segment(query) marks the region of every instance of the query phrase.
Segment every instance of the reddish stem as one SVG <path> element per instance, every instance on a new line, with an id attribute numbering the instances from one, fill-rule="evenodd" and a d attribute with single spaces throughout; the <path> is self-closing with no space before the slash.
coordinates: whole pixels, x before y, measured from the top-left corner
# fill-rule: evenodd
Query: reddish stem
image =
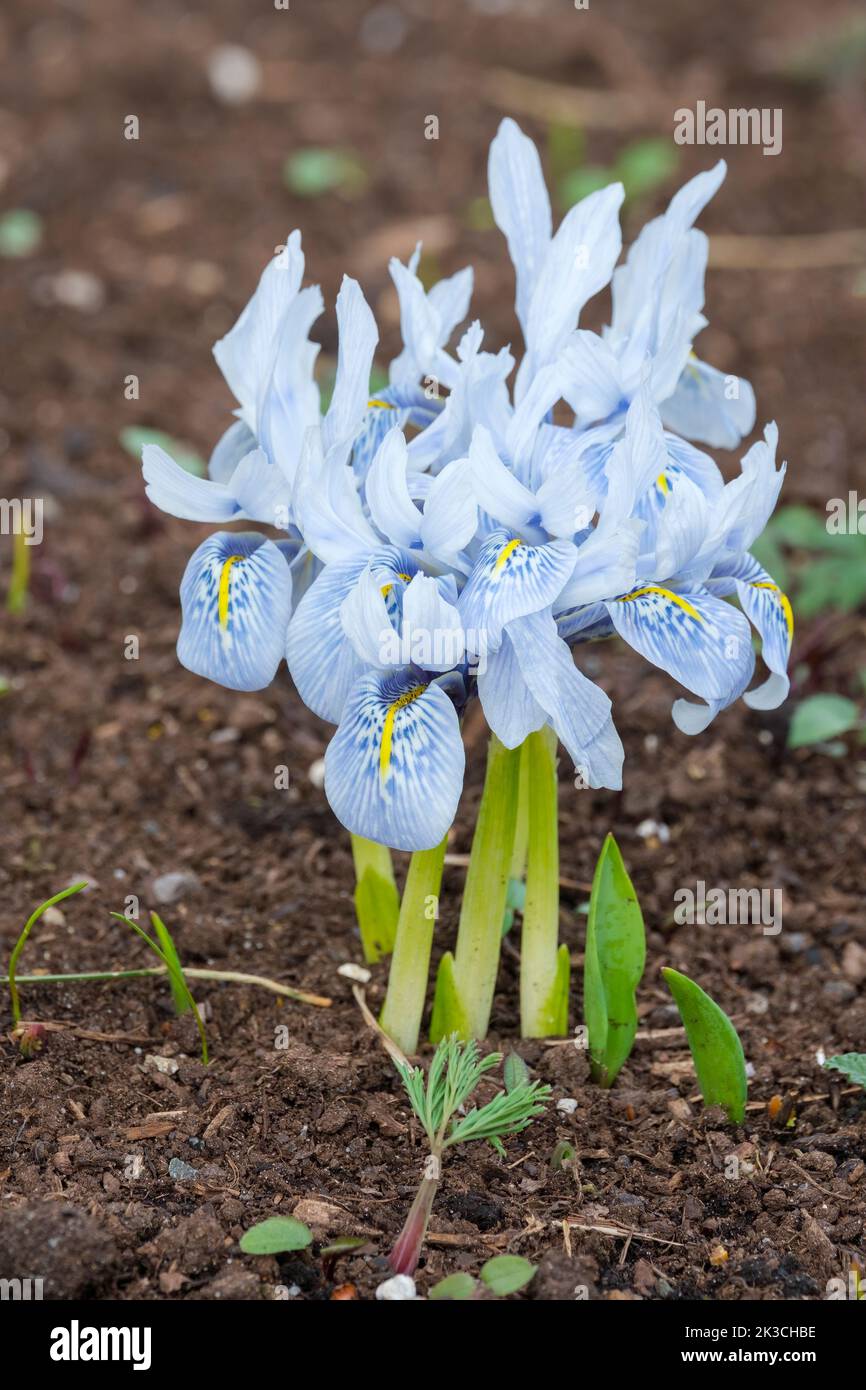
<path id="1" fill-rule="evenodd" d="M 418 1263 L 429 1222 L 433 1202 L 439 1183 L 439 1179 L 424 1177 L 421 1182 L 412 1205 L 401 1232 L 389 1256 L 390 1265 L 396 1274 L 413 1275 Z"/>

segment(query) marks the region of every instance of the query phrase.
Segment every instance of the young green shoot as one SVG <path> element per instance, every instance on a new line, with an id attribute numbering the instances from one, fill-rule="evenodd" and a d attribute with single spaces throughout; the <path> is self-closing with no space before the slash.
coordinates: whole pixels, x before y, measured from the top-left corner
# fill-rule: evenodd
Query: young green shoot
<path id="1" fill-rule="evenodd" d="M 641 910 L 615 839 L 608 833 L 599 857 L 593 879 L 588 918 L 584 971 L 584 1018 L 587 1029 L 591 1069 L 594 1080 L 606 1088 L 610 1086 L 630 1053 L 637 1028 L 636 989 L 642 977 L 645 963 L 645 934 Z"/>
<path id="2" fill-rule="evenodd" d="M 206 1067 L 209 1061 L 207 1039 L 201 1015 L 184 976 L 174 944 L 169 935 L 171 950 L 170 956 L 134 919 L 113 911 L 110 915 L 123 923 L 144 940 L 151 950 L 161 961 L 168 973 L 176 1006 L 180 1000 L 183 1006 L 178 1008 L 178 1012 L 192 1011 L 200 1038 L 202 1062 Z M 151 912 L 151 920 L 156 931 L 156 914 Z M 161 922 L 162 931 L 168 937 L 168 931 Z"/>
<path id="3" fill-rule="evenodd" d="M 393 950 L 400 906 L 399 896 L 394 876 L 391 852 L 388 846 L 351 834 L 351 841 L 356 880 L 354 900 L 365 959 L 368 963 L 375 963 Z"/>
<path id="4" fill-rule="evenodd" d="M 10 993 L 13 1024 L 17 1027 L 21 1019 L 20 999 L 16 981 L 16 970 L 17 964 L 32 928 L 48 909 L 67 898 L 82 891 L 88 887 L 87 881 L 83 881 L 68 887 L 41 904 L 28 919 L 12 951 L 9 963 L 8 978 Z"/>
<path id="5" fill-rule="evenodd" d="M 520 998 L 522 1037 L 545 1037 L 567 1033 L 570 965 L 568 947 L 559 944 L 559 881 L 558 802 L 556 762 L 556 735 L 547 728 L 529 735 L 522 748 L 521 773 L 526 766 L 528 825 L 526 889 L 521 939 Z"/>
<path id="6" fill-rule="evenodd" d="M 866 1089 L 866 1053 L 850 1053 L 835 1055 L 826 1059 L 822 1065 L 827 1069 L 833 1069 L 841 1072 L 853 1083 Z"/>
<path id="7" fill-rule="evenodd" d="M 519 793 L 520 749 L 508 749 L 491 734 L 484 787 L 475 830 L 465 884 L 455 953 L 443 955 L 437 978 L 431 1025 L 431 1040 L 437 1042 L 453 1033 L 464 1039 L 486 1036 L 496 980 L 514 845 Z"/>
<path id="8" fill-rule="evenodd" d="M 420 1186 L 403 1228 L 389 1258 L 395 1274 L 412 1275 L 418 1263 L 435 1196 L 441 1177 L 441 1160 L 446 1150 L 455 1145 L 480 1140 L 487 1140 L 501 1157 L 505 1154 L 503 1140 L 524 1130 L 542 1113 L 550 1095 L 550 1086 L 522 1081 L 509 1090 L 500 1090 L 487 1104 L 465 1111 L 465 1106 L 486 1074 L 503 1060 L 499 1052 L 482 1058 L 474 1040 L 464 1044 L 453 1034 L 438 1045 L 425 1078 L 422 1068 L 396 1064 L 413 1110 L 426 1134 L 428 1153 Z"/>
<path id="9" fill-rule="evenodd" d="M 398 918 L 386 996 L 379 1022 L 383 1030 L 408 1054 L 416 1053 L 426 993 L 434 928 L 437 916 L 442 873 L 447 837 L 432 850 L 414 852 L 411 860 Z"/>
<path id="10" fill-rule="evenodd" d="M 722 1105 L 731 1123 L 743 1123 L 747 1098 L 747 1073 L 742 1045 L 734 1026 L 718 1004 L 688 977 L 670 967 L 661 970 L 679 1010 L 692 1054 L 699 1085 L 705 1105 Z"/>
<path id="11" fill-rule="evenodd" d="M 13 535 L 13 556 L 11 577 L 7 593 L 6 606 L 9 613 L 15 615 L 22 613 L 26 606 L 29 589 L 31 567 L 30 546 L 28 538 L 22 530 L 16 530 Z"/>

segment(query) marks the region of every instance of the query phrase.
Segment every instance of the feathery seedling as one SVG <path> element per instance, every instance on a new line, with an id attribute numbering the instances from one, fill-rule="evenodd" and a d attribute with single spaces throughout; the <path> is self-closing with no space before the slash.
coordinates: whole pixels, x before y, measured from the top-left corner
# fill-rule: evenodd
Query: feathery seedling
<path id="1" fill-rule="evenodd" d="M 503 1060 L 498 1052 L 482 1058 L 474 1040 L 464 1044 L 453 1034 L 438 1045 L 425 1078 L 422 1068 L 396 1063 L 413 1110 L 426 1134 L 429 1150 L 419 1188 L 403 1228 L 389 1258 L 396 1274 L 411 1275 L 417 1266 L 441 1174 L 441 1161 L 445 1150 L 455 1145 L 483 1139 L 490 1143 L 500 1156 L 505 1155 L 503 1140 L 524 1130 L 544 1109 L 552 1088 L 537 1082 L 518 1081 L 510 1090 L 502 1090 L 483 1106 L 460 1112 L 477 1088 L 483 1076 Z"/>

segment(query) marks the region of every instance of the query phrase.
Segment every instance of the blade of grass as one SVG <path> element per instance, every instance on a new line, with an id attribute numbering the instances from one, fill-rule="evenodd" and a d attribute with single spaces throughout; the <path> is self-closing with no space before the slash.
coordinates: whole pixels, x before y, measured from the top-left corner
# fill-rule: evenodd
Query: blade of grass
<path id="1" fill-rule="evenodd" d="M 125 924 L 146 942 L 149 947 L 165 966 L 173 983 L 179 991 L 183 993 L 188 1005 L 194 1016 L 201 1041 L 202 1061 L 206 1067 L 209 1061 L 206 1034 L 200 1013 L 182 973 L 166 955 L 161 948 L 138 923 L 120 913 L 112 912 L 110 915 Z"/>
<path id="2" fill-rule="evenodd" d="M 88 887 L 88 882 L 82 881 L 63 890 L 40 905 L 29 918 L 12 951 L 9 963 L 8 982 L 10 991 L 13 1022 L 16 1027 L 21 1018 L 20 1000 L 16 984 L 15 976 L 17 963 L 32 928 L 42 915 L 51 907 Z"/>
<path id="3" fill-rule="evenodd" d="M 156 912 L 151 911 L 150 918 L 159 942 L 167 959 L 173 965 L 175 973 L 185 980 L 184 974 L 178 954 L 172 936 L 160 917 Z M 170 981 L 172 994 L 176 1011 L 179 1016 L 189 1011 L 188 1001 L 189 989 L 179 989 L 176 980 L 176 974 L 170 972 Z"/>

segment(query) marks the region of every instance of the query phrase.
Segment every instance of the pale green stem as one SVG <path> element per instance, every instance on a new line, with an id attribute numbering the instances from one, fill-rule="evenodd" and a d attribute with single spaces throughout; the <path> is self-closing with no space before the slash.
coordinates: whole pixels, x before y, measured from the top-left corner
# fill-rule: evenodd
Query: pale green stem
<path id="1" fill-rule="evenodd" d="M 398 920 L 386 996 L 379 1022 L 384 1031 L 408 1054 L 416 1053 L 426 994 L 435 921 L 438 916 L 439 895 L 447 837 L 432 850 L 417 851 L 412 855 Z"/>
<path id="2" fill-rule="evenodd" d="M 49 908 L 88 887 L 88 882 L 84 881 L 68 887 L 41 904 L 31 915 L 17 940 L 10 956 L 8 978 L 10 992 L 13 1023 L 17 1026 L 21 1017 L 20 1001 L 16 983 L 16 970 L 18 961 L 31 931 L 34 925 Z"/>
<path id="3" fill-rule="evenodd" d="M 514 844 L 519 784 L 520 749 L 509 750 L 491 734 L 485 781 L 465 883 L 454 962 L 454 978 L 465 1017 L 468 1037 L 482 1039 L 486 1036 L 498 969 L 503 920 Z"/>
<path id="4" fill-rule="evenodd" d="M 527 748 L 527 740 L 520 746 L 520 760 L 518 802 L 514 839 L 514 845 L 509 876 L 511 880 L 521 881 L 525 876 L 529 833 L 529 815 L 528 811 L 529 793 L 529 762 Z"/>
<path id="5" fill-rule="evenodd" d="M 13 538 L 13 557 L 12 570 L 6 605 L 9 613 L 18 614 L 24 610 L 28 593 L 31 567 L 30 550 L 24 531 L 15 531 Z"/>
<path id="6" fill-rule="evenodd" d="M 564 1033 L 567 1022 L 568 958 L 559 948 L 559 876 L 556 738 L 548 728 L 530 735 L 524 746 L 524 758 L 528 766 L 528 797 L 529 831 L 527 858 L 526 894 L 522 926 L 520 984 L 521 1032 L 523 1037 L 542 1037 Z"/>
<path id="7" fill-rule="evenodd" d="M 330 998 L 305 992 L 261 976 L 240 972 L 184 967 L 184 974 L 189 978 L 221 982 L 253 985 L 283 997 L 321 1007 L 329 1007 L 332 1002 Z M 37 984 L 88 982 L 107 982 L 131 979 L 163 977 L 171 974 L 166 966 L 118 971 L 101 971 L 55 974 L 23 975 L 15 977 L 18 984 Z M 8 979 L 0 978 L 0 983 L 9 983 Z"/>
<path id="8" fill-rule="evenodd" d="M 369 963 L 374 963 L 393 950 L 399 910 L 399 896 L 394 876 L 390 848 L 352 833 L 351 840 L 356 879 L 354 899 L 365 959 Z"/>

